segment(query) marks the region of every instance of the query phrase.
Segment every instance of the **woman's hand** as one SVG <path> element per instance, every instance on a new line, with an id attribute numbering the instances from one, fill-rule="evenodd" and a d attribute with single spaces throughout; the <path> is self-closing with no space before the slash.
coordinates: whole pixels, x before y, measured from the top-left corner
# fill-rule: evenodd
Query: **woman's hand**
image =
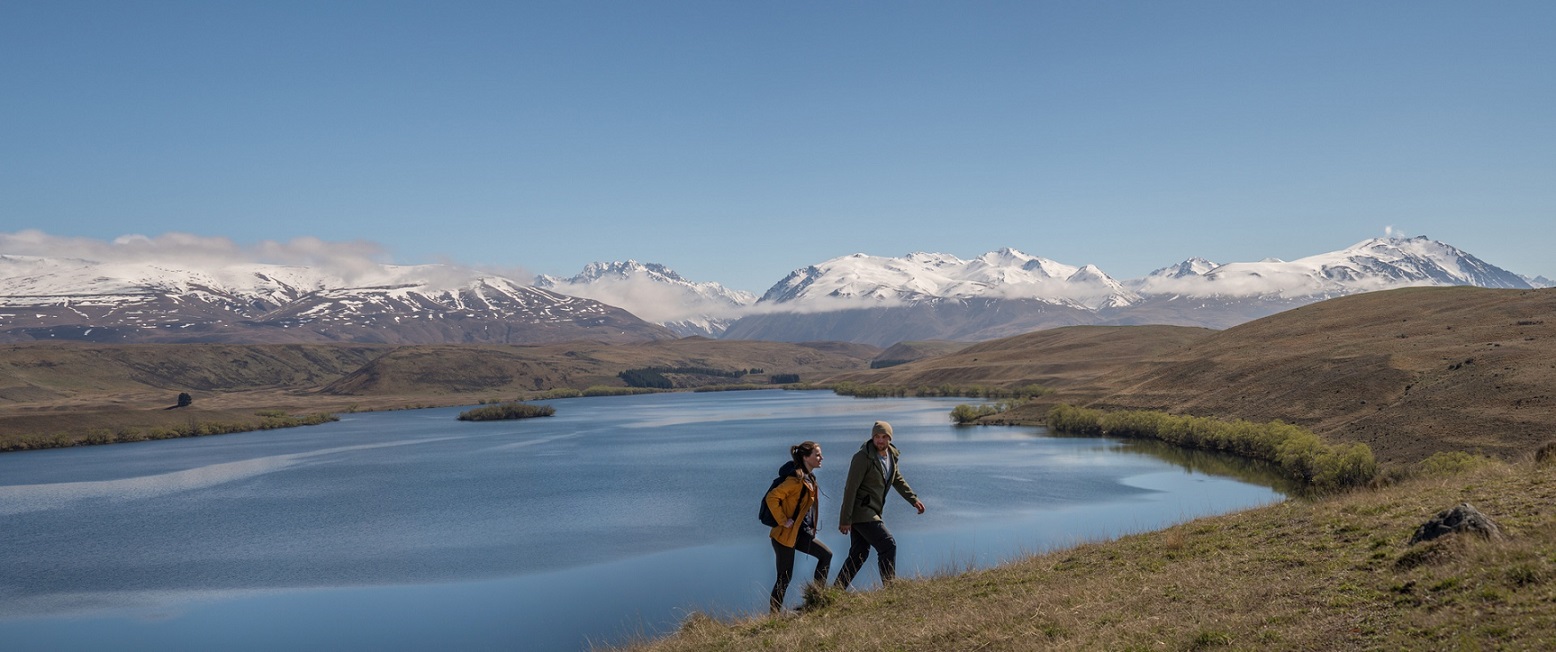
<path id="1" fill-rule="evenodd" d="M 792 528 L 795 522 L 794 519 L 787 519 L 784 525 L 784 529 Z"/>

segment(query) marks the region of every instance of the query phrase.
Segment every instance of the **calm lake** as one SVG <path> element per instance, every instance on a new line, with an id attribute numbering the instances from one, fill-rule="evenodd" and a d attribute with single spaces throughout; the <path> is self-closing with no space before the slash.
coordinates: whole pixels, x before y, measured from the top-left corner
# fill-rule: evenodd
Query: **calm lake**
<path id="1" fill-rule="evenodd" d="M 884 514 L 899 543 L 899 573 L 910 577 L 994 565 L 1029 554 L 1280 501 L 1284 495 L 1265 481 L 1204 456 L 1099 439 L 1049 437 L 1039 428 L 952 426 L 948 410 L 969 399 L 851 399 L 830 393 L 772 390 L 556 400 L 554 417 L 503 422 L 458 423 L 456 408 L 342 415 L 339 423 L 277 431 L 0 455 L 0 646 L 7 650 L 575 650 L 670 631 L 692 609 L 723 616 L 764 612 L 774 570 L 765 528 L 756 521 L 757 504 L 791 445 L 810 438 L 822 444 L 823 535 L 840 567 L 848 545 L 834 523 L 848 462 L 877 418 L 893 422 L 904 475 L 929 509 L 923 516 L 893 494 Z M 813 561 L 801 554 L 788 603 L 796 606 Z M 878 587 L 873 558 L 853 584 L 857 591 Z"/>

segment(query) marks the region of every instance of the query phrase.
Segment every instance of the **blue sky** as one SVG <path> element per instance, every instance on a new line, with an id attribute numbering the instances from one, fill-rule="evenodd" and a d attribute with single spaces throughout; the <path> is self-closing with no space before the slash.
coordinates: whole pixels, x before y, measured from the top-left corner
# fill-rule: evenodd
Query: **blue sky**
<path id="1" fill-rule="evenodd" d="M 67 240 L 185 232 L 249 247 L 308 238 L 380 250 L 385 261 L 458 263 L 572 276 L 590 261 L 632 259 L 669 265 L 690 279 L 761 292 L 794 269 L 855 251 L 891 257 L 925 250 L 969 257 L 1006 246 L 1129 279 L 1195 255 L 1221 262 L 1300 258 L 1391 233 L 1431 236 L 1520 274 L 1556 276 L 1556 2 L 425 2 L 95 2 L 0 0 L 0 233 L 36 230 Z"/>

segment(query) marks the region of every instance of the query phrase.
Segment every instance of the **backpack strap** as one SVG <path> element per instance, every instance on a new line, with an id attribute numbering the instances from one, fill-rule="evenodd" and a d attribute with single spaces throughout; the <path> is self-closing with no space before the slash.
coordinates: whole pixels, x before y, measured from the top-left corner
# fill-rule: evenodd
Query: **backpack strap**
<path id="1" fill-rule="evenodd" d="M 802 488 L 795 506 L 794 512 L 791 516 L 790 520 L 794 521 L 798 521 L 799 512 L 808 491 L 808 485 L 804 479 L 802 479 Z"/>

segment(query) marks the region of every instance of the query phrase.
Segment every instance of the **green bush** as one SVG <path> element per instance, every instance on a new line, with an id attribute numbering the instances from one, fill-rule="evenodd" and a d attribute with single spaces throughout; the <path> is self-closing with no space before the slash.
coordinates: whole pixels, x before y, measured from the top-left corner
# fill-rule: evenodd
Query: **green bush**
<path id="1" fill-rule="evenodd" d="M 539 393 L 533 398 L 536 400 L 544 400 L 581 397 L 585 394 L 581 390 L 570 388 L 556 388 Z"/>
<path id="2" fill-rule="evenodd" d="M 1474 469 L 1492 460 L 1488 458 L 1460 451 L 1441 451 L 1418 463 L 1419 470 L 1426 475 L 1453 475 Z"/>
<path id="3" fill-rule="evenodd" d="M 951 412 L 951 418 L 954 423 L 961 424 L 971 423 L 981 418 L 1003 413 L 1021 404 L 1025 401 L 1013 400 L 975 406 L 964 404 L 957 405 Z"/>
<path id="4" fill-rule="evenodd" d="M 592 386 L 582 391 L 582 396 L 590 397 L 605 396 L 617 396 L 656 393 L 663 390 L 650 388 L 628 387 Z"/>
<path id="5" fill-rule="evenodd" d="M 978 406 L 974 406 L 966 404 L 959 404 L 951 411 L 950 416 L 952 421 L 958 424 L 965 424 L 970 423 L 984 416 L 988 416 L 997 413 L 994 407 L 986 404 Z"/>
<path id="6" fill-rule="evenodd" d="M 1145 411 L 1123 411 L 1107 412 L 1060 404 L 1049 411 L 1047 423 L 1054 431 L 1094 436 L 1156 439 L 1184 447 L 1227 452 L 1249 458 L 1273 462 L 1288 476 L 1316 489 L 1329 490 L 1366 484 L 1378 475 L 1378 466 L 1370 449 L 1364 444 L 1329 446 L 1305 428 L 1277 421 L 1261 424 L 1243 420 L 1229 421 Z"/>
<path id="7" fill-rule="evenodd" d="M 504 404 L 477 408 L 463 412 L 456 418 L 462 421 L 479 421 L 506 420 L 552 416 L 555 412 L 554 407 L 547 405 L 535 405 L 515 402 Z"/>

